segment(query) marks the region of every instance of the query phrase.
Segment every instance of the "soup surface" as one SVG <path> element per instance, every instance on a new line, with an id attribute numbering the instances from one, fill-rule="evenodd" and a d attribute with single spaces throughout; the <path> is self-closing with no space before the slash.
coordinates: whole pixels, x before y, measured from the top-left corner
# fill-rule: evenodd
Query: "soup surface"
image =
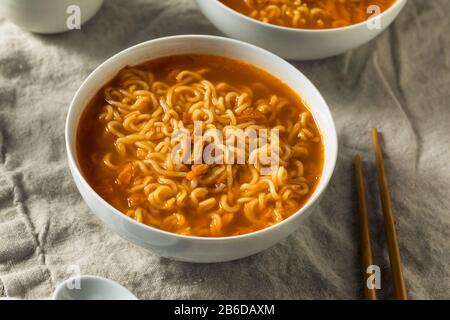
<path id="1" fill-rule="evenodd" d="M 287 27 L 310 29 L 338 28 L 354 24 L 365 21 L 376 13 L 381 13 L 390 7 L 397 0 L 220 0 L 222 3 L 239 12 L 253 18 L 264 22 Z"/>
<path id="2" fill-rule="evenodd" d="M 320 131 L 307 108 L 298 95 L 278 79 L 257 67 L 226 58 L 206 55 L 181 55 L 162 58 L 124 69 L 94 97 L 83 113 L 78 127 L 77 140 L 78 159 L 84 176 L 93 189 L 104 199 L 123 213 L 145 224 L 171 232 L 188 235 L 205 236 L 228 236 L 249 233 L 277 223 L 288 217 L 304 205 L 318 184 L 324 164 L 324 148 Z M 244 139 L 228 145 L 230 132 Z M 224 147 L 209 153 L 215 160 L 208 162 L 207 149 L 212 146 Z M 194 149 L 190 153 L 186 151 L 178 146 Z M 221 143 L 218 137 L 222 132 L 225 138 Z M 257 133 L 257 139 L 251 137 L 250 132 Z M 244 154 L 243 162 L 236 159 Z M 269 159 L 278 161 L 275 166 Z"/>

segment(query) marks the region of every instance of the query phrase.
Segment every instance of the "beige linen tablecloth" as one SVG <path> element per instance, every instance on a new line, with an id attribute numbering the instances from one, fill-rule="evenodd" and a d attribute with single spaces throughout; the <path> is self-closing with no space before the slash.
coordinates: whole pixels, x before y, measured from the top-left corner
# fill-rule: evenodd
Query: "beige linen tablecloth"
<path id="1" fill-rule="evenodd" d="M 381 130 L 407 286 L 411 298 L 450 298 L 450 18 L 450 0 L 411 0 L 393 25 L 378 38 L 366 45 L 341 56 L 321 61 L 293 63 L 316 84 L 329 104 L 336 123 L 339 136 L 339 157 L 334 177 L 321 204 L 297 232 L 274 247 L 254 256 L 235 262 L 202 265 L 177 262 L 162 258 L 130 243 L 111 232 L 92 214 L 77 192 L 67 166 L 64 138 L 64 122 L 71 98 L 85 77 L 106 58 L 131 45 L 154 38 L 184 33 L 220 34 L 200 13 L 193 0 L 177 1 L 136 0 L 130 1 L 106 0 L 98 14 L 80 30 L 54 36 L 35 35 L 23 31 L 4 19 L 0 19 L 0 283 L 0 294 L 25 298 L 48 298 L 57 284 L 71 275 L 77 267 L 85 274 L 95 274 L 116 280 L 143 299 L 316 298 L 363 298 L 359 247 L 357 205 L 352 161 L 355 153 L 360 152 L 365 160 L 375 261 L 382 269 L 382 296 L 390 297 L 392 293 L 389 268 L 369 129 L 376 126 Z"/>

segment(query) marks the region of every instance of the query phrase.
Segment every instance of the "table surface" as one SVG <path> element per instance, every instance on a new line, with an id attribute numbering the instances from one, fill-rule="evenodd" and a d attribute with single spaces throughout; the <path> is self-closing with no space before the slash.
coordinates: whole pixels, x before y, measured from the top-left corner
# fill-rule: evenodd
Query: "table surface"
<path id="1" fill-rule="evenodd" d="M 319 88 L 329 105 L 337 125 L 340 152 L 334 177 L 319 207 L 295 233 L 274 247 L 254 256 L 234 262 L 202 265 L 176 262 L 159 257 L 122 239 L 108 230 L 89 210 L 77 191 L 69 172 L 65 153 L 64 123 L 70 101 L 83 79 L 106 58 L 136 43 L 159 37 L 183 33 L 220 34 L 200 13 L 193 0 L 145 1 L 107 0 L 97 15 L 79 30 L 55 36 L 34 35 L 23 31 L 3 18 L 0 22 L 0 294 L 25 298 L 48 298 L 58 283 L 77 272 L 108 277 L 127 287 L 140 298 L 155 299 L 230 299 L 363 298 L 362 289 L 357 207 L 353 165 L 354 154 L 359 151 L 363 158 L 368 190 L 375 262 L 382 270 L 380 297 L 392 297 L 391 280 L 369 128 L 377 127 L 381 132 L 407 287 L 411 298 L 450 298 L 450 167 L 449 163 L 450 141 L 450 20 L 445 16 L 450 10 L 449 0 L 411 0 L 393 25 L 377 39 L 344 55 L 316 62 L 292 62 Z"/>

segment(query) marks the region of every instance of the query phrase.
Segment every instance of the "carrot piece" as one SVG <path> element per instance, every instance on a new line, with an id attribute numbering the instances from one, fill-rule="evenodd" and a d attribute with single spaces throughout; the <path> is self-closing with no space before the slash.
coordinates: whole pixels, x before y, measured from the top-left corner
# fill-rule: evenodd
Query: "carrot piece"
<path id="1" fill-rule="evenodd" d="M 118 175 L 116 180 L 116 184 L 125 186 L 130 184 L 134 176 L 135 172 L 134 165 L 131 163 L 127 163 L 129 164 L 125 165 Z"/>
<path id="2" fill-rule="evenodd" d="M 192 119 L 188 112 L 184 112 L 186 113 L 183 113 L 183 117 L 182 117 L 184 125 L 185 124 L 189 124 L 193 123 Z"/>
<path id="3" fill-rule="evenodd" d="M 241 114 L 236 117 L 238 123 L 246 122 L 252 120 L 256 122 L 263 122 L 267 120 L 265 115 L 258 110 L 253 108 L 248 108 L 244 110 L 243 110 Z"/>
<path id="4" fill-rule="evenodd" d="M 193 180 L 194 178 L 203 174 L 207 171 L 208 167 L 208 165 L 206 164 L 199 164 L 201 165 L 196 165 L 192 167 L 192 169 L 186 176 L 187 179 L 189 180 Z"/>
<path id="5" fill-rule="evenodd" d="M 146 198 L 145 194 L 139 193 L 135 193 L 128 197 L 128 205 L 130 208 L 139 206 L 140 205 L 145 202 L 147 198 Z"/>

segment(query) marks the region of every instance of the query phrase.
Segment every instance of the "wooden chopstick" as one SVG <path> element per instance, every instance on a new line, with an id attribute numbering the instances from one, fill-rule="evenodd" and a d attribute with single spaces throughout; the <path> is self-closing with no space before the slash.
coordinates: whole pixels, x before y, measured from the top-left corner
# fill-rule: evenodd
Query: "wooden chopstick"
<path id="1" fill-rule="evenodd" d="M 363 267 L 364 289 L 366 299 L 371 300 L 377 300 L 376 289 L 374 288 L 369 288 L 367 284 L 369 276 L 367 272 L 369 266 L 373 265 L 373 261 L 371 243 L 367 210 L 367 206 L 365 194 L 364 179 L 360 155 L 356 153 L 355 160 L 355 170 L 357 186 L 359 214 L 360 222 L 360 236 L 361 240 L 362 262 Z"/>
<path id="2" fill-rule="evenodd" d="M 372 128 L 372 136 L 376 158 L 376 163 L 380 196 L 382 204 L 385 225 L 385 229 L 388 247 L 389 258 L 390 262 L 394 286 L 395 295 L 397 299 L 404 300 L 408 300 L 405 283 L 403 277 L 400 254 L 394 220 L 387 180 L 385 172 L 384 163 L 378 132 L 376 128 Z"/>

